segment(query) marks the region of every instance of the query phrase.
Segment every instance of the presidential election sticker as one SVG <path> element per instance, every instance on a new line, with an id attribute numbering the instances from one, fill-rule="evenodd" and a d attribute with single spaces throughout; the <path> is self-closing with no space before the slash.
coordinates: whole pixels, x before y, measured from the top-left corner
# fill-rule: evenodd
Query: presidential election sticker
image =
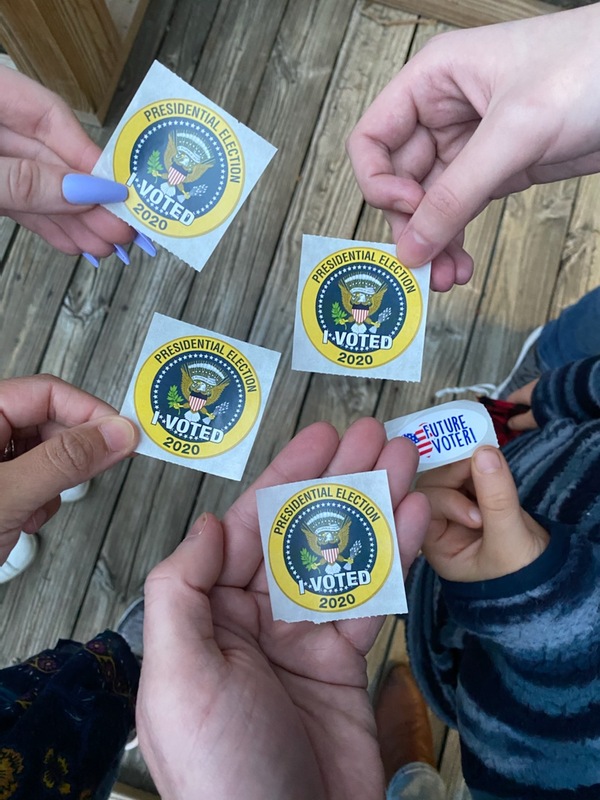
<path id="1" fill-rule="evenodd" d="M 421 472 L 470 457 L 480 445 L 492 445 L 498 447 L 498 443 L 491 418 L 484 406 L 477 402 L 461 400 L 443 404 L 385 422 L 385 429 L 389 439 L 402 436 L 414 442 L 418 449 L 420 458 L 417 471 Z"/>
<path id="2" fill-rule="evenodd" d="M 407 609 L 387 473 L 378 471 L 301 482 L 258 490 L 256 494 L 273 618 L 288 621 L 311 620 L 318 623 L 336 619 L 361 617 L 392 613 L 404 613 Z"/>
<path id="3" fill-rule="evenodd" d="M 411 271 L 396 259 L 394 246 L 305 235 L 303 239 L 295 322 L 292 368 L 296 370 L 412 381 L 420 380 L 427 311 L 430 264 Z"/>
<path id="4" fill-rule="evenodd" d="M 156 313 L 152 321 L 121 411 L 124 415 L 138 421 L 141 429 L 140 443 L 136 452 L 213 474 L 237 480 L 241 479 L 261 420 L 277 366 L 280 354 L 181 322 Z"/>
<path id="5" fill-rule="evenodd" d="M 142 229 L 154 240 L 198 270 L 203 267 L 238 210 L 275 153 L 275 148 L 159 63 L 154 62 L 93 170 L 93 174 L 126 184 L 129 188 L 129 198 L 123 203 L 109 205 L 111 211 L 137 229 Z"/>

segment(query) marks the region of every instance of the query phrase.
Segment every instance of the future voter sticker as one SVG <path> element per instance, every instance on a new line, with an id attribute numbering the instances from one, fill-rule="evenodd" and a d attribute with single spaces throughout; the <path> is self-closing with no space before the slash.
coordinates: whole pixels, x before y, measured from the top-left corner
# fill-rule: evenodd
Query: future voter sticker
<path id="1" fill-rule="evenodd" d="M 150 229 L 171 237 L 194 237 L 212 231 L 224 222 L 236 209 L 244 187 L 245 169 L 242 146 L 230 124 L 213 108 L 189 99 L 168 98 L 151 103 L 136 111 L 123 127 L 114 145 L 113 166 L 115 180 L 127 184 L 131 190 L 125 205 L 140 222 Z"/>
<path id="2" fill-rule="evenodd" d="M 394 360 L 408 348 L 418 332 L 423 316 L 423 301 L 421 291 L 413 273 L 389 253 L 379 249 L 355 246 L 338 250 L 328 255 L 312 269 L 305 280 L 300 302 L 303 327 L 312 345 L 329 360 L 343 366 L 359 370 L 380 366 Z"/>
<path id="3" fill-rule="evenodd" d="M 466 399 L 443 404 L 386 422 L 385 427 L 388 438 L 401 437 L 407 438 L 415 444 L 419 453 L 419 463 L 417 471 L 423 471 L 470 457 L 478 446 L 486 444 L 498 447 L 498 443 L 491 418 L 483 405 Z"/>
<path id="4" fill-rule="evenodd" d="M 154 350 L 141 366 L 135 381 L 133 397 L 137 416 L 145 433 L 163 450 L 185 459 L 201 459 L 219 455 L 232 449 L 246 437 L 256 422 L 261 406 L 261 393 L 258 375 L 249 358 L 229 342 L 214 336 L 189 336 L 175 338 Z"/>
<path id="5" fill-rule="evenodd" d="M 294 493 L 277 512 L 268 535 L 268 553 L 270 570 L 278 587 L 289 600 L 306 609 L 323 613 L 349 610 L 368 601 L 376 595 L 388 578 L 394 557 L 393 534 L 385 515 L 366 493 L 347 485 L 327 481 L 306 487 Z"/>

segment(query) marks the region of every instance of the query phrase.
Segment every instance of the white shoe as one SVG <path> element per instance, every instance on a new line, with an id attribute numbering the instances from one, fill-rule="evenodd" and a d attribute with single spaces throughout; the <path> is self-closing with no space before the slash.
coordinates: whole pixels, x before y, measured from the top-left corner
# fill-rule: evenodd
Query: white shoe
<path id="1" fill-rule="evenodd" d="M 79 501 L 85 497 L 90 487 L 90 480 L 64 491 L 60 495 L 62 503 L 71 503 Z"/>
<path id="2" fill-rule="evenodd" d="M 525 341 L 513 367 L 508 376 L 499 384 L 484 383 L 458 387 L 447 387 L 436 392 L 434 397 L 439 398 L 452 394 L 460 394 L 469 391 L 479 395 L 487 396 L 496 399 L 502 398 L 509 395 L 513 391 L 538 377 L 541 373 L 541 369 L 537 364 L 535 346 L 544 326 L 539 326 L 530 333 Z"/>
<path id="3" fill-rule="evenodd" d="M 39 547 L 37 536 L 34 534 L 21 533 L 17 543 L 10 553 L 6 562 L 0 566 L 0 583 L 6 583 L 24 572 L 34 560 Z"/>

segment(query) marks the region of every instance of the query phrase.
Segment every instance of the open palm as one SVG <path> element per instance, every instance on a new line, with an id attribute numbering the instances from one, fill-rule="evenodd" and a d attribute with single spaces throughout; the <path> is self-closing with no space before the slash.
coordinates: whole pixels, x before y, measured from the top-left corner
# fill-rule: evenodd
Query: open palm
<path id="1" fill-rule="evenodd" d="M 380 798 L 383 792 L 383 776 L 367 688 L 364 656 L 371 646 L 383 620 L 372 618 L 318 624 L 274 622 L 271 615 L 254 493 L 257 488 L 347 472 L 387 469 L 403 561 L 406 568 L 418 552 L 428 521 L 428 506 L 423 496 L 407 494 L 418 458 L 414 446 L 403 439 L 386 443 L 382 426 L 373 420 L 359 420 L 340 441 L 334 429 L 322 422 L 307 428 L 288 445 L 254 485 L 232 506 L 221 524 L 211 515 L 202 515 L 177 551 L 151 574 L 146 587 L 145 649 L 138 712 L 138 725 L 141 747 L 164 800 L 195 797 L 294 798 Z"/>

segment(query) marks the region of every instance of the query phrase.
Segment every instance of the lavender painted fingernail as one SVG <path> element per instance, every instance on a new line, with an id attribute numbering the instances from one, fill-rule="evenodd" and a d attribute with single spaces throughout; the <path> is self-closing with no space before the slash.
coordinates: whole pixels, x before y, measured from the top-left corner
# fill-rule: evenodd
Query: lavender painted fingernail
<path id="1" fill-rule="evenodd" d="M 96 257 L 89 253 L 83 252 L 82 251 L 82 256 L 91 264 L 96 268 L 100 267 L 99 266 L 99 261 Z"/>
<path id="2" fill-rule="evenodd" d="M 126 200 L 130 191 L 126 185 L 109 180 L 86 174 L 68 174 L 63 178 L 62 190 L 65 200 L 74 204 L 101 204 L 119 202 Z"/>
<path id="3" fill-rule="evenodd" d="M 156 257 L 157 251 L 154 245 L 150 239 L 142 233 L 134 229 L 136 232 L 136 236 L 132 242 L 145 252 L 152 257 Z"/>
<path id="4" fill-rule="evenodd" d="M 125 265 L 130 265 L 130 260 L 128 255 L 125 249 L 121 246 L 117 244 L 113 245 L 116 255 Z"/>

